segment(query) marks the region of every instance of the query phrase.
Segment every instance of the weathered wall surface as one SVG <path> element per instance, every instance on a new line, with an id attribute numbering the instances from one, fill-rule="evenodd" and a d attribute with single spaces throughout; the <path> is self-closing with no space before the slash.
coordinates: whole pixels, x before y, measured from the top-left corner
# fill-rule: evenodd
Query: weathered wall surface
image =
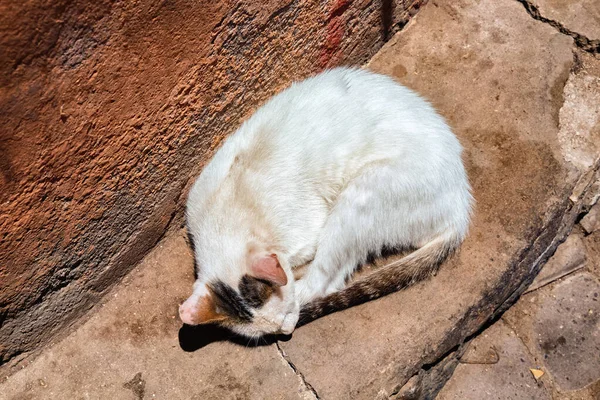
<path id="1" fill-rule="evenodd" d="M 316 2 L 307 0 L 229 1 L 142 0 L 136 1 L 5 0 L 0 3 L 0 270 L 0 364 L 46 340 L 51 335 L 97 301 L 110 284 L 118 280 L 156 243 L 174 217 L 177 222 L 186 186 L 225 136 L 267 97 L 293 79 L 300 78 L 328 66 L 366 61 L 383 43 L 388 36 L 412 16 L 425 0 L 367 1 L 340 0 Z"/>

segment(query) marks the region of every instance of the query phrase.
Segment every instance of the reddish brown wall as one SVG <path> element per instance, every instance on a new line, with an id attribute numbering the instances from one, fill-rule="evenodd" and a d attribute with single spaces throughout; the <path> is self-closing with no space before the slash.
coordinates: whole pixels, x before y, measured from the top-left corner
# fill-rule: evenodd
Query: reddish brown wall
<path id="1" fill-rule="evenodd" d="M 332 65 L 363 62 L 381 46 L 385 38 L 407 20 L 424 0 L 370 1 L 333 0 L 319 3 L 306 0 L 231 1 L 151 0 L 128 1 L 90 0 L 4 0 L 0 2 L 0 282 L 0 364 L 42 342 L 97 301 L 104 291 L 130 269 L 158 240 L 174 217 L 179 221 L 183 200 L 182 191 L 225 136 L 263 100 L 288 82 Z"/>

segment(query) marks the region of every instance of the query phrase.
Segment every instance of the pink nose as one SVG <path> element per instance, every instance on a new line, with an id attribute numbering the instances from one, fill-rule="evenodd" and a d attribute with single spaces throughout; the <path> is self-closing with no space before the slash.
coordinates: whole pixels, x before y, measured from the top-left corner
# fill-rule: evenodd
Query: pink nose
<path id="1" fill-rule="evenodd" d="M 188 298 L 179 308 L 179 315 L 182 322 L 189 325 L 197 325 L 198 323 L 195 317 L 197 313 L 195 307 L 191 305 Z"/>

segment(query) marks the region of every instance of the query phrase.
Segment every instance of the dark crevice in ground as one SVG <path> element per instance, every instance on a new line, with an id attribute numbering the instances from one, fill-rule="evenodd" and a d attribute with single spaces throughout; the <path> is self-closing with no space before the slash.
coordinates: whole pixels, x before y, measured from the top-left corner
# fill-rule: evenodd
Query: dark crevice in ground
<path id="1" fill-rule="evenodd" d="M 524 276 L 519 285 L 503 295 L 503 299 L 486 320 L 477 329 L 461 338 L 462 333 L 460 329 L 450 332 L 445 342 L 440 343 L 438 349 L 428 356 L 424 355 L 421 365 L 415 369 L 410 379 L 393 391 L 389 398 L 424 400 L 434 399 L 451 377 L 469 343 L 501 318 L 505 311 L 515 304 L 547 261 L 554 253 L 559 244 L 563 242 L 575 225 L 576 218 L 586 208 L 584 199 L 600 171 L 600 159 L 592 168 L 592 173 L 587 177 L 585 186 L 575 200 L 565 200 L 563 207 L 557 210 L 549 225 L 545 227 L 538 233 L 530 246 L 523 250 L 520 262 L 526 262 L 526 253 L 530 253 L 539 242 L 548 242 L 533 263 L 534 267 Z M 479 310 L 484 309 L 482 305 L 491 304 L 491 301 L 485 299 L 478 305 L 473 307 L 456 326 L 466 326 L 466 321 L 475 320 Z M 436 352 L 445 348 L 449 349 L 440 354 Z M 445 346 L 452 342 L 457 343 L 452 346 Z M 507 274 L 515 273 L 511 268 Z M 494 292 L 489 294 L 490 298 L 494 296 Z"/>
<path id="2" fill-rule="evenodd" d="M 276 347 L 279 354 L 287 364 L 299 378 L 302 384 L 307 390 L 311 392 L 315 399 L 319 400 L 321 399 L 316 391 L 313 386 L 308 383 L 303 375 L 298 369 L 278 343 L 276 343 Z"/>
<path id="3" fill-rule="evenodd" d="M 500 319 L 502 314 L 492 316 L 478 329 L 448 351 L 432 362 L 423 364 L 418 371 L 403 387 L 392 393 L 389 397 L 393 399 L 399 398 L 404 399 L 412 398 L 422 400 L 435 399 L 437 395 L 453 375 L 455 369 L 461 362 L 461 358 L 467 350 L 472 340 L 480 335 Z"/>
<path id="4" fill-rule="evenodd" d="M 530 16 L 539 21 L 548 24 L 560 32 L 573 38 L 577 47 L 584 51 L 594 54 L 600 54 L 600 39 L 590 39 L 583 35 L 569 29 L 559 22 L 542 16 L 538 7 L 527 0 L 516 0 L 523 5 Z"/>

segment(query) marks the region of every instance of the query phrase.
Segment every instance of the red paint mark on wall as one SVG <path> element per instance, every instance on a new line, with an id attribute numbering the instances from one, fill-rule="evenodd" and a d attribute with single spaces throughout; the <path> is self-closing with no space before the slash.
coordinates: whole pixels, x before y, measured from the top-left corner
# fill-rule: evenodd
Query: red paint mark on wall
<path id="1" fill-rule="evenodd" d="M 319 57 L 319 67 L 322 69 L 338 64 L 341 58 L 342 54 L 339 52 L 341 43 L 345 33 L 345 28 L 346 22 L 343 13 L 351 5 L 351 0 L 335 0 L 333 3 L 327 19 L 325 42 L 322 47 Z"/>

